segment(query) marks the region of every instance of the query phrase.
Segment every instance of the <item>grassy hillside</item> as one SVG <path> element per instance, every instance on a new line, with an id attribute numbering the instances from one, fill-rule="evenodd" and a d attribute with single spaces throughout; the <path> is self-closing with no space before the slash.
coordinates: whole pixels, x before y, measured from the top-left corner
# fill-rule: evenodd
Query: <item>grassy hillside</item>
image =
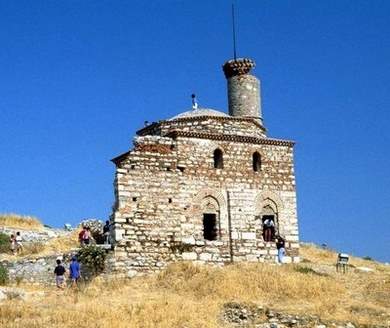
<path id="1" fill-rule="evenodd" d="M 40 221 L 40 220 L 35 217 L 30 216 L 26 216 L 15 214 L 0 214 L 0 226 L 4 226 L 14 228 L 26 229 L 31 230 L 39 230 L 43 229 L 43 225 Z"/>
<path id="2" fill-rule="evenodd" d="M 346 275 L 335 273 L 334 265 L 337 254 L 314 246 L 304 245 L 301 252 L 303 263 L 296 265 L 234 264 L 221 268 L 206 266 L 196 266 L 190 263 L 177 263 L 172 265 L 158 275 L 139 277 L 127 280 L 97 278 L 93 282 L 77 291 L 70 290 L 58 291 L 53 288 L 45 288 L 26 286 L 22 287 L 31 291 L 33 296 L 22 303 L 17 301 L 6 301 L 0 305 L 0 326 L 9 327 L 141 327 L 184 327 L 190 328 L 201 327 L 231 327 L 222 321 L 221 314 L 224 304 L 231 301 L 266 306 L 275 310 L 296 315 L 317 315 L 323 319 L 344 322 L 352 321 L 358 327 L 381 325 L 386 326 L 390 321 L 390 268 L 380 263 L 355 258 L 351 259 L 352 268 Z M 373 268 L 373 272 L 361 272 L 359 266 Z"/>

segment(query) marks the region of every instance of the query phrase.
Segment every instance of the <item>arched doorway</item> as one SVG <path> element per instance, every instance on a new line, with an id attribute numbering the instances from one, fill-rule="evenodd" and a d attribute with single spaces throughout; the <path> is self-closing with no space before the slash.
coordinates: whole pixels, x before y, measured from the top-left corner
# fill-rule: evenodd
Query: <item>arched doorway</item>
<path id="1" fill-rule="evenodd" d="M 271 191 L 263 191 L 256 196 L 255 204 L 256 212 L 256 217 L 258 237 L 260 238 L 262 237 L 264 241 L 274 241 L 276 236 L 279 234 L 280 228 L 279 223 L 280 225 L 280 213 L 283 207 L 283 204 L 279 196 L 275 193 Z M 269 231 L 266 233 L 266 229 L 268 221 L 272 221 L 272 225 L 267 227 L 271 230 L 271 235 Z"/>
<path id="2" fill-rule="evenodd" d="M 279 224 L 278 220 L 277 209 L 272 207 L 269 203 L 263 207 L 261 214 L 261 218 L 262 232 L 263 240 L 267 242 L 275 241 L 275 237 L 278 233 L 279 229 Z"/>
<path id="3" fill-rule="evenodd" d="M 220 238 L 221 231 L 220 220 L 220 207 L 218 202 L 213 196 L 207 196 L 202 199 L 200 208 L 201 208 L 203 228 L 203 236 L 205 240 L 216 240 Z"/>

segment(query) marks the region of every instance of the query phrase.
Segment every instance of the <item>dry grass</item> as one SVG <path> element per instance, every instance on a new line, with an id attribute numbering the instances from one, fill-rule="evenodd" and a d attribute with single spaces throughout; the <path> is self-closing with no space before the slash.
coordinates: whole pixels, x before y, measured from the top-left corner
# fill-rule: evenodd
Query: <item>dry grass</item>
<path id="1" fill-rule="evenodd" d="M 334 266 L 337 260 L 337 252 L 329 249 L 323 249 L 319 247 L 314 244 L 302 244 L 300 250 L 300 254 L 302 259 L 310 262 L 322 264 L 330 265 Z M 386 267 L 382 263 L 357 257 L 351 256 L 349 262 L 352 266 L 357 267 L 361 267 L 359 266 L 371 268 L 375 270 L 382 270 Z"/>
<path id="2" fill-rule="evenodd" d="M 46 243 L 45 244 L 43 249 L 40 255 L 49 255 L 55 253 L 64 253 L 69 251 L 75 248 L 79 247 L 78 235 L 78 231 L 74 229 L 70 234 L 63 236 L 51 239 Z"/>
<path id="3" fill-rule="evenodd" d="M 258 304 L 288 313 L 305 315 L 314 314 L 329 320 L 351 321 L 358 325 L 385 325 L 390 318 L 390 313 L 388 301 L 390 296 L 390 270 L 383 265 L 383 270 L 367 273 L 350 272 L 346 275 L 331 273 L 326 276 L 322 276 L 303 270 L 297 270 L 297 265 L 275 266 L 260 264 L 236 264 L 221 268 L 205 266 L 198 266 L 188 263 L 176 263 L 157 275 L 135 278 L 131 280 L 105 279 L 98 278 L 79 292 L 68 290 L 61 292 L 54 289 L 45 289 L 45 295 L 38 295 L 35 290 L 31 295 L 37 295 L 22 303 L 8 301 L 0 305 L 0 326 L 12 328 L 21 327 L 112 327 L 169 328 L 173 327 L 200 328 L 210 328 L 227 327 L 219 319 L 224 302 L 234 301 Z M 305 257 L 309 252 L 313 267 L 322 265 L 319 259 L 324 258 L 330 260 L 335 254 L 324 255 L 321 250 L 304 248 Z M 29 289 L 38 287 L 24 286 Z M 298 265 L 305 267 L 310 264 Z"/>
<path id="4" fill-rule="evenodd" d="M 39 230 L 43 229 L 43 225 L 38 218 L 30 216 L 27 216 L 15 214 L 9 213 L 11 214 L 0 214 L 0 226 L 3 226 L 15 228 L 26 229 Z"/>
<path id="5" fill-rule="evenodd" d="M 51 255 L 56 254 L 66 253 L 79 247 L 78 237 L 78 233 L 76 230 L 66 235 L 51 239 L 45 242 L 23 242 L 23 249 L 21 253 L 14 255 L 9 252 L 7 253 L 3 253 L 0 255 L 0 259 L 9 261 L 25 259 L 42 257 Z"/>

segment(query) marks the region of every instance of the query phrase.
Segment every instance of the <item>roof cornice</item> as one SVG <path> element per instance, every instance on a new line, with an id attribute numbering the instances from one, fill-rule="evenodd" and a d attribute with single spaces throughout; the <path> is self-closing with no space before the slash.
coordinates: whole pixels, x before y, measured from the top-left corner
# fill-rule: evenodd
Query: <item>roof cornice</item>
<path id="1" fill-rule="evenodd" d="M 235 135 L 219 134 L 201 133 L 191 132 L 187 132 L 176 130 L 168 133 L 166 136 L 174 138 L 181 137 L 193 138 L 206 139 L 226 141 L 231 141 L 236 142 L 257 144 L 272 145 L 293 147 L 296 143 L 294 141 L 268 138 L 261 138 L 249 136 Z"/>

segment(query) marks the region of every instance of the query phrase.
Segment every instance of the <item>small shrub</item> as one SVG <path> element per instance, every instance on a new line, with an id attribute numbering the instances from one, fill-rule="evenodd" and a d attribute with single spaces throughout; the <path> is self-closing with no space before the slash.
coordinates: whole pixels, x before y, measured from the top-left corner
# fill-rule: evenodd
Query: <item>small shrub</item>
<path id="1" fill-rule="evenodd" d="M 16 285 L 19 286 L 22 282 L 24 278 L 22 277 L 24 276 L 16 276 L 15 279 Z"/>
<path id="2" fill-rule="evenodd" d="M 369 261 L 373 261 L 373 259 L 369 256 L 365 256 L 361 259 Z"/>
<path id="3" fill-rule="evenodd" d="M 312 263 L 312 261 L 308 260 L 310 259 L 302 258 L 301 263 Z"/>
<path id="4" fill-rule="evenodd" d="M 9 280 L 8 269 L 4 266 L 1 264 L 0 265 L 0 285 L 5 285 L 7 284 Z"/>
<path id="5" fill-rule="evenodd" d="M 0 233 L 0 253 L 8 253 L 10 250 L 10 238 L 7 234 L 3 233 Z"/>
<path id="6" fill-rule="evenodd" d="M 303 266 L 297 266 L 293 269 L 297 272 L 304 274 L 309 274 L 321 276 L 328 276 L 328 274 L 324 273 L 318 272 L 309 267 Z"/>
<path id="7" fill-rule="evenodd" d="M 101 272 L 104 270 L 105 266 L 106 253 L 105 250 L 99 247 L 94 245 L 92 245 L 81 248 L 78 253 L 78 257 L 79 261 L 83 264 L 89 269 L 90 269 L 92 274 L 96 275 L 96 274 Z"/>

